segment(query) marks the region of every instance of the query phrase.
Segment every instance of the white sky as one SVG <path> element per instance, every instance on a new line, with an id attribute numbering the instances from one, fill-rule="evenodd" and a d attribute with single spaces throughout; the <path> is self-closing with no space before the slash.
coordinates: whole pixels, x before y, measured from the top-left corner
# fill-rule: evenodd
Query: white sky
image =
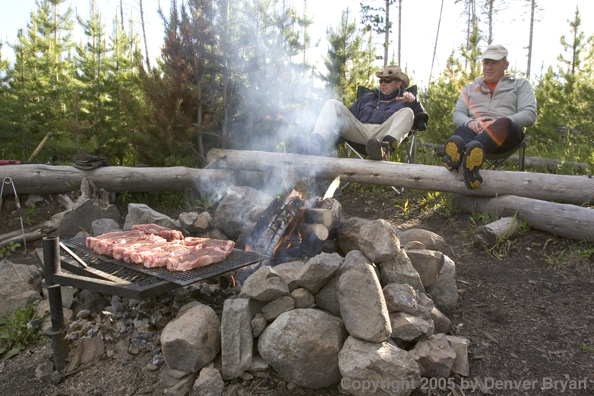
<path id="1" fill-rule="evenodd" d="M 403 67 L 407 68 L 409 76 L 419 85 L 426 85 L 429 77 L 440 10 L 442 0 L 402 0 L 403 13 L 401 58 Z M 589 38 L 594 32 L 594 0 L 538 0 L 542 10 L 536 13 L 539 21 L 535 24 L 532 64 L 532 77 L 540 75 L 541 66 L 557 65 L 556 57 L 563 51 L 560 42 L 561 34 L 569 35 L 568 19 L 573 19 L 575 8 L 579 4 L 582 21 L 581 28 Z M 511 66 L 521 71 L 526 71 L 529 30 L 529 0 L 507 0 L 513 6 L 497 15 L 494 33 L 494 42 L 503 44 L 509 49 Z M 313 43 L 322 38 L 319 48 L 309 50 L 307 56 L 310 63 L 320 65 L 320 71 L 326 73 L 320 61 L 327 51 L 326 30 L 329 26 L 336 27 L 340 20 L 342 10 L 349 6 L 358 19 L 361 0 L 308 0 L 308 14 L 314 18 L 314 23 L 309 30 Z M 443 12 L 433 73 L 434 77 L 445 65 L 448 56 L 464 42 L 466 22 L 461 15 L 462 7 L 453 0 L 444 0 Z M 36 9 L 35 0 L 0 0 L 2 12 L 0 16 L 0 38 L 4 44 L 2 51 L 2 58 L 13 59 L 12 49 L 4 43 L 16 41 L 18 28 L 26 28 L 30 11 Z M 149 54 L 153 59 L 158 57 L 163 35 L 162 22 L 156 11 L 159 3 L 168 15 L 169 0 L 143 0 L 149 47 Z M 111 24 L 120 0 L 95 0 L 104 19 Z M 125 18 L 132 12 L 138 28 L 140 19 L 138 0 L 124 0 Z M 85 20 L 89 12 L 89 0 L 70 0 L 64 4 L 70 4 Z M 390 13 L 395 23 L 392 44 L 390 48 L 390 60 L 393 51 L 397 51 L 397 7 L 393 6 Z M 294 3 L 296 8 L 301 12 L 305 0 L 286 0 Z M 74 34 L 82 35 L 82 30 L 78 27 Z M 378 4 L 384 2 L 380 0 L 373 0 Z M 378 54 L 383 50 L 378 46 Z"/>

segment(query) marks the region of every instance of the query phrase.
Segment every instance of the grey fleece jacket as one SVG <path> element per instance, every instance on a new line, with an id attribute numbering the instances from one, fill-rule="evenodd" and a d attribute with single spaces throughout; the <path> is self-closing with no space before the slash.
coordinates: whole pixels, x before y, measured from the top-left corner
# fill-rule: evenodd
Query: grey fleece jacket
<path id="1" fill-rule="evenodd" d="M 484 76 L 476 78 L 474 82 L 467 84 L 464 88 L 455 107 L 453 114 L 453 122 L 456 127 L 467 126 L 468 122 L 479 119 L 483 121 L 504 118 L 508 118 L 522 127 L 528 127 L 535 124 L 537 116 L 537 111 L 535 95 L 529 81 L 523 78 L 516 78 L 514 74 L 506 74 L 498 83 L 491 98 L 491 91 L 484 82 Z"/>

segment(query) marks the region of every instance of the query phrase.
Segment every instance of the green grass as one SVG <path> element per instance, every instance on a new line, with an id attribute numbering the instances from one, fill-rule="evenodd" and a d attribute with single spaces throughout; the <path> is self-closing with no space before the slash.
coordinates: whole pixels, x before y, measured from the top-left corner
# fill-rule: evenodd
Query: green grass
<path id="1" fill-rule="evenodd" d="M 30 305 L 23 310 L 17 307 L 13 312 L 0 319 L 0 355 L 6 360 L 16 355 L 26 347 L 31 344 L 41 344 L 45 342 L 45 338 L 35 327 L 27 328 L 27 323 L 34 319 L 41 319 L 34 316 L 34 307 Z"/>

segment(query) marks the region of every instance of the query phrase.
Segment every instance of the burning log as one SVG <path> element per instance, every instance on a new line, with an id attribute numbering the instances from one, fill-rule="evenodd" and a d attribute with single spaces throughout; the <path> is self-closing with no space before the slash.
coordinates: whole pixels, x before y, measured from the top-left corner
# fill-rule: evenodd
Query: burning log
<path id="1" fill-rule="evenodd" d="M 267 172 L 274 174 L 280 172 L 291 174 L 296 179 L 332 179 L 339 175 L 342 181 L 409 188 L 428 191 L 438 191 L 458 193 L 466 195 L 491 197 L 505 195 L 511 195 L 551 201 L 562 201 L 579 205 L 585 202 L 594 204 L 594 178 L 586 176 L 574 176 L 524 172 L 493 171 L 482 170 L 483 183 L 478 189 L 468 190 L 464 185 L 462 176 L 457 172 L 450 173 L 443 166 L 434 166 L 343 158 L 336 158 L 269 152 L 265 153 L 252 151 L 211 149 L 207 157 L 209 163 L 216 161 L 219 168 L 249 170 Z"/>
<path id="2" fill-rule="evenodd" d="M 328 228 L 323 224 L 306 224 L 305 223 L 297 225 L 295 232 L 296 231 L 301 235 L 303 240 L 308 240 L 306 241 L 313 240 L 324 241 L 328 238 L 329 234 Z"/>
<path id="3" fill-rule="evenodd" d="M 319 208 L 305 208 L 303 214 L 304 222 L 312 224 L 320 224 L 326 227 L 331 227 L 333 220 L 332 213 L 330 210 Z"/>

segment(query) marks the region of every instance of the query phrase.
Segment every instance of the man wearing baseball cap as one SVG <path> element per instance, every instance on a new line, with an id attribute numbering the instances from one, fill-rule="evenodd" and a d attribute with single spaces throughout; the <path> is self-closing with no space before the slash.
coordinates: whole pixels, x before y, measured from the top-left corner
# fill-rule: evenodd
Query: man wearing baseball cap
<path id="1" fill-rule="evenodd" d="M 304 146 L 303 153 L 320 156 L 328 140 L 334 143 L 341 137 L 348 141 L 364 146 L 369 159 L 376 160 L 388 159 L 391 152 L 400 145 L 412 128 L 415 114 L 427 113 L 417 96 L 407 90 L 410 81 L 408 76 L 397 65 L 387 65 L 383 70 L 375 73 L 381 85 L 374 92 L 365 94 L 359 98 L 348 108 L 341 102 L 333 99 L 326 102 L 316 122 L 311 136 Z"/>
<path id="2" fill-rule="evenodd" d="M 501 153 L 506 152 L 518 146 L 524 138 L 523 128 L 531 126 L 536 122 L 537 114 L 535 94 L 528 80 L 506 73 L 509 63 L 507 59 L 508 51 L 504 46 L 498 44 L 488 46 L 483 55 L 483 75 L 465 86 L 454 109 L 453 122 L 456 127 L 455 133 L 445 144 L 446 155 L 441 159 L 444 166 L 451 171 L 459 168 L 463 174 L 466 187 L 472 189 L 479 187 L 483 180 L 479 172 L 487 153 Z"/>

